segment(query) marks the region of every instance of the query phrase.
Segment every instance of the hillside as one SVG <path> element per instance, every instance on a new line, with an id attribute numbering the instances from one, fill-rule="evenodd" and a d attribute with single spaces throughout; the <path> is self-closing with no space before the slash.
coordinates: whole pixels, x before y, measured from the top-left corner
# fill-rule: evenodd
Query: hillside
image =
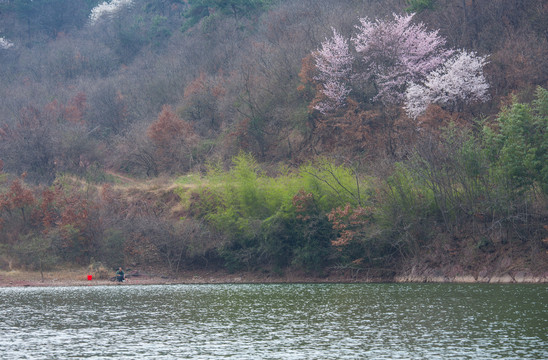
<path id="1" fill-rule="evenodd" d="M 63 264 L 156 267 L 175 273 L 191 269 L 218 269 L 282 275 L 302 273 L 321 277 L 333 272 L 359 273 L 389 279 L 398 276 L 441 278 L 545 275 L 548 270 L 548 94 L 548 8 L 544 1 L 409 1 L 162 0 L 55 0 L 44 2 L 13 0 L 0 3 L 0 268 L 47 269 Z"/>

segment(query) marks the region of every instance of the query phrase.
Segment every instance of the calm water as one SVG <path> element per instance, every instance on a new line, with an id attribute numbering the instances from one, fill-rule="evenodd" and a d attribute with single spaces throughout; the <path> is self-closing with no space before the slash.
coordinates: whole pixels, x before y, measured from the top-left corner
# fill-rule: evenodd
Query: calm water
<path id="1" fill-rule="evenodd" d="M 68 358 L 123 359 L 400 359 L 548 359 L 548 285 L 368 284 L 286 284 L 280 285 L 216 285 L 126 286 L 47 288 L 0 288 L 0 359 L 64 359 Z"/>

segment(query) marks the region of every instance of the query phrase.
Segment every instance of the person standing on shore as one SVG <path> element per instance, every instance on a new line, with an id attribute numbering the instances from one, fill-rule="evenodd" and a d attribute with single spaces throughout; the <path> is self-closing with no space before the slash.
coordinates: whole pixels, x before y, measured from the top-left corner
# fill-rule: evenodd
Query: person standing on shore
<path id="1" fill-rule="evenodd" d="M 116 273 L 116 280 L 119 282 L 123 282 L 125 279 L 125 274 L 122 268 L 123 267 L 119 267 L 118 271 Z"/>

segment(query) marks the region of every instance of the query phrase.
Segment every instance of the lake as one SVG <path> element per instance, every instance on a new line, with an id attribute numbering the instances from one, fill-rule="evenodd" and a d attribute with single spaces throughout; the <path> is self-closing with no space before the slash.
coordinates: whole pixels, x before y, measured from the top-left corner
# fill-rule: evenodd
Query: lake
<path id="1" fill-rule="evenodd" d="M 25 288 L 0 288 L 0 359 L 218 359 L 544 359 L 548 359 L 548 286 L 544 284 L 239 284 L 213 285 L 165 285 Z"/>

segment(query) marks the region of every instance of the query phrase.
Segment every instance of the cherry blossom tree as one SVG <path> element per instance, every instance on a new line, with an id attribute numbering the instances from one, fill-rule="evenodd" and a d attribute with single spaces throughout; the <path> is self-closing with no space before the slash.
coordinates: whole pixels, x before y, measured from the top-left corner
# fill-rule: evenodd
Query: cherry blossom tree
<path id="1" fill-rule="evenodd" d="M 321 48 L 314 55 L 316 63 L 316 67 L 319 73 L 315 79 L 321 81 L 323 87 L 321 91 L 326 99 L 316 104 L 315 108 L 321 112 L 326 113 L 335 109 L 343 105 L 350 91 L 348 84 L 352 67 L 353 58 L 350 53 L 347 40 L 333 29 L 333 37 L 324 41 Z"/>
<path id="2" fill-rule="evenodd" d="M 449 60 L 442 66 L 428 74 L 423 84 L 418 83 L 414 83 L 409 86 L 405 94 L 406 99 L 404 108 L 409 116 L 415 118 L 422 114 L 430 104 L 436 104 L 454 110 L 460 105 L 487 101 L 489 98 L 488 90 L 489 86 L 483 74 L 483 68 L 486 63 L 486 57 L 477 55 L 473 52 L 468 52 L 463 50 L 459 52 Z"/>
<path id="3" fill-rule="evenodd" d="M 422 23 L 415 24 L 411 23 L 414 14 L 401 16 L 394 14 L 394 20 L 381 20 L 371 21 L 366 18 L 360 19 L 361 26 L 357 26 L 358 34 L 352 38 L 356 50 L 365 66 L 365 71 L 361 75 L 364 80 L 373 82 L 378 91 L 374 99 L 389 104 L 397 104 L 403 101 L 406 88 L 409 84 L 423 80 L 428 74 L 444 63 L 453 51 L 445 48 L 445 39 L 439 36 L 437 31 L 428 31 Z"/>
<path id="4" fill-rule="evenodd" d="M 111 0 L 110 3 L 106 1 L 98 5 L 92 9 L 89 17 L 91 24 L 95 24 L 102 18 L 105 16 L 111 16 L 120 11 L 124 7 L 132 5 L 133 0 Z"/>
<path id="5" fill-rule="evenodd" d="M 410 117 L 415 118 L 424 112 L 429 104 L 434 103 L 446 108 L 457 109 L 459 105 L 488 100 L 489 86 L 483 74 L 483 68 L 486 63 L 486 58 L 464 50 L 456 52 L 445 47 L 445 39 L 439 35 L 437 31 L 428 31 L 423 23 L 412 23 L 413 15 L 401 15 L 394 14 L 392 19 L 370 21 L 366 18 L 361 18 L 357 34 L 350 39 L 355 49 L 355 57 L 351 54 L 347 40 L 333 29 L 333 37 L 324 41 L 314 57 L 318 74 L 315 78 L 322 86 L 320 92 L 323 98 L 315 104 L 314 108 L 325 114 L 342 106 L 351 92 L 351 84 L 358 82 L 366 83 L 375 89 L 374 100 L 389 106 L 404 104 L 404 108 Z"/>

